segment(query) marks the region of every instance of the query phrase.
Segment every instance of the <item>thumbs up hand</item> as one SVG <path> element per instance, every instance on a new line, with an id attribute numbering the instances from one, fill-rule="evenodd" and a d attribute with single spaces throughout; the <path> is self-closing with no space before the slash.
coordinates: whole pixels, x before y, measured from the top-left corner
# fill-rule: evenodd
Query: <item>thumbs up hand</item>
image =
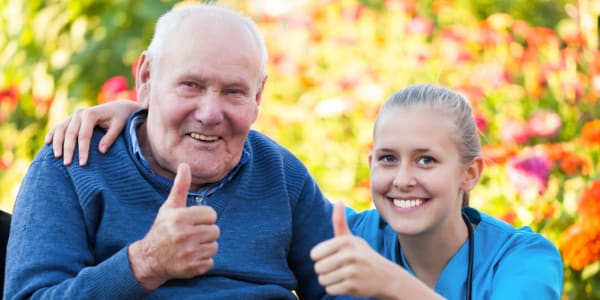
<path id="1" fill-rule="evenodd" d="M 128 252 L 131 268 L 135 277 L 142 287 L 149 291 L 156 289 L 169 279 L 176 278 L 190 278 L 204 274 L 212 268 L 214 263 L 212 259 L 218 249 L 217 240 L 219 236 L 219 227 L 215 224 L 217 217 L 216 213 L 210 206 L 198 206 L 186 207 L 187 195 L 191 182 L 190 167 L 186 164 L 181 164 L 178 168 L 173 186 L 168 197 L 159 210 L 152 226 L 144 238 L 130 245 Z"/>
<path id="2" fill-rule="evenodd" d="M 319 283 L 324 286 L 329 295 L 350 295 L 360 297 L 378 297 L 385 299 L 387 295 L 383 294 L 389 285 L 394 285 L 393 281 L 397 280 L 394 272 L 402 272 L 406 273 L 403 269 L 379 254 L 370 247 L 368 243 L 359 237 L 353 236 L 346 221 L 344 204 L 338 201 L 333 209 L 332 220 L 334 237 L 317 245 L 312 249 L 310 254 L 315 264 L 315 271 L 319 277 Z"/>

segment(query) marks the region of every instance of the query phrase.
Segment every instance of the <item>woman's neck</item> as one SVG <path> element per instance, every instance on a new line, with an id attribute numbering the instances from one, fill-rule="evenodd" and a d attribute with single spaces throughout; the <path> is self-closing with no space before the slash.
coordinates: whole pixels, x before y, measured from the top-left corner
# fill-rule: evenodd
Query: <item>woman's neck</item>
<path id="1" fill-rule="evenodd" d="M 431 288 L 434 289 L 440 275 L 450 260 L 468 239 L 468 231 L 461 215 L 459 218 L 453 217 L 453 221 L 437 225 L 437 229 L 415 236 L 399 236 L 399 240 L 404 256 L 406 260 L 417 277 L 424 282 Z"/>

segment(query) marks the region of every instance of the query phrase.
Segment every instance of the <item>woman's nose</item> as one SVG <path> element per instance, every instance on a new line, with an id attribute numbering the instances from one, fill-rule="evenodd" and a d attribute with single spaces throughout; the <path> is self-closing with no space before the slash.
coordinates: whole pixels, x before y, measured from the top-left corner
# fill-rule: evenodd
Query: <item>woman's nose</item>
<path id="1" fill-rule="evenodd" d="M 406 166 L 402 163 L 398 168 L 396 172 L 393 181 L 394 188 L 395 187 L 399 189 L 406 189 L 415 186 L 417 181 L 413 173 L 412 171 L 411 173 L 410 167 Z"/>

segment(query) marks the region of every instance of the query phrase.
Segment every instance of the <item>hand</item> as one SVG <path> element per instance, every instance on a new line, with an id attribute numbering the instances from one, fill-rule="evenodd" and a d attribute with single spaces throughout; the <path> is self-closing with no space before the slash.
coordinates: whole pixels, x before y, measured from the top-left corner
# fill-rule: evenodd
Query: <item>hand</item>
<path id="1" fill-rule="evenodd" d="M 142 287 L 149 291 L 156 289 L 169 279 L 178 278 L 190 278 L 204 274 L 212 268 L 214 263 L 212 257 L 216 254 L 218 249 L 217 240 L 219 236 L 219 229 L 215 223 L 217 218 L 216 212 L 210 206 L 198 206 L 186 207 L 187 194 L 192 180 L 188 164 L 181 164 L 178 169 L 174 184 L 169 196 L 159 210 L 156 218 L 151 228 L 143 239 L 134 243 L 129 247 L 128 252 L 132 272 Z"/>
<path id="2" fill-rule="evenodd" d="M 63 156 L 63 164 L 67 165 L 71 164 L 76 142 L 79 147 L 79 164 L 83 166 L 87 164 L 90 143 L 94 127 L 97 126 L 107 129 L 106 133 L 99 143 L 99 151 L 104 154 L 114 142 L 123 129 L 130 114 L 141 107 L 139 103 L 128 100 L 120 100 L 105 104 L 77 110 L 66 120 L 58 124 L 49 131 L 45 137 L 44 143 L 49 145 L 51 143 L 56 158 Z"/>
<path id="3" fill-rule="evenodd" d="M 334 232 L 335 237 L 319 244 L 313 248 L 310 254 L 315 263 L 315 271 L 318 275 L 320 284 L 324 286 L 329 295 L 340 295 L 347 294 L 360 297 L 375 297 L 386 298 L 384 291 L 392 286 L 397 286 L 399 279 L 394 272 L 403 272 L 410 276 L 406 271 L 377 253 L 362 239 L 352 235 L 346 222 L 344 204 L 338 201 L 335 206 L 332 217 Z"/>

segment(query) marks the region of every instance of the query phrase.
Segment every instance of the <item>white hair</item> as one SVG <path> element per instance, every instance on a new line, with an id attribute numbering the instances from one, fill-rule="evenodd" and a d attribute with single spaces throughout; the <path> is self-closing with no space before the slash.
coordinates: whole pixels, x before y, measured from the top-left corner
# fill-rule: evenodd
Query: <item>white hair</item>
<path id="1" fill-rule="evenodd" d="M 202 15 L 209 16 L 222 15 L 231 17 L 243 24 L 250 32 L 260 52 L 260 66 L 261 82 L 266 76 L 266 65 L 268 56 L 266 46 L 262 34 L 260 33 L 256 24 L 251 18 L 239 12 L 221 5 L 211 3 L 209 4 L 201 4 L 187 5 L 175 8 L 162 15 L 157 21 L 152 39 L 146 51 L 146 53 L 153 62 L 152 67 L 158 73 L 158 65 L 168 37 L 185 18 L 191 15 Z"/>

